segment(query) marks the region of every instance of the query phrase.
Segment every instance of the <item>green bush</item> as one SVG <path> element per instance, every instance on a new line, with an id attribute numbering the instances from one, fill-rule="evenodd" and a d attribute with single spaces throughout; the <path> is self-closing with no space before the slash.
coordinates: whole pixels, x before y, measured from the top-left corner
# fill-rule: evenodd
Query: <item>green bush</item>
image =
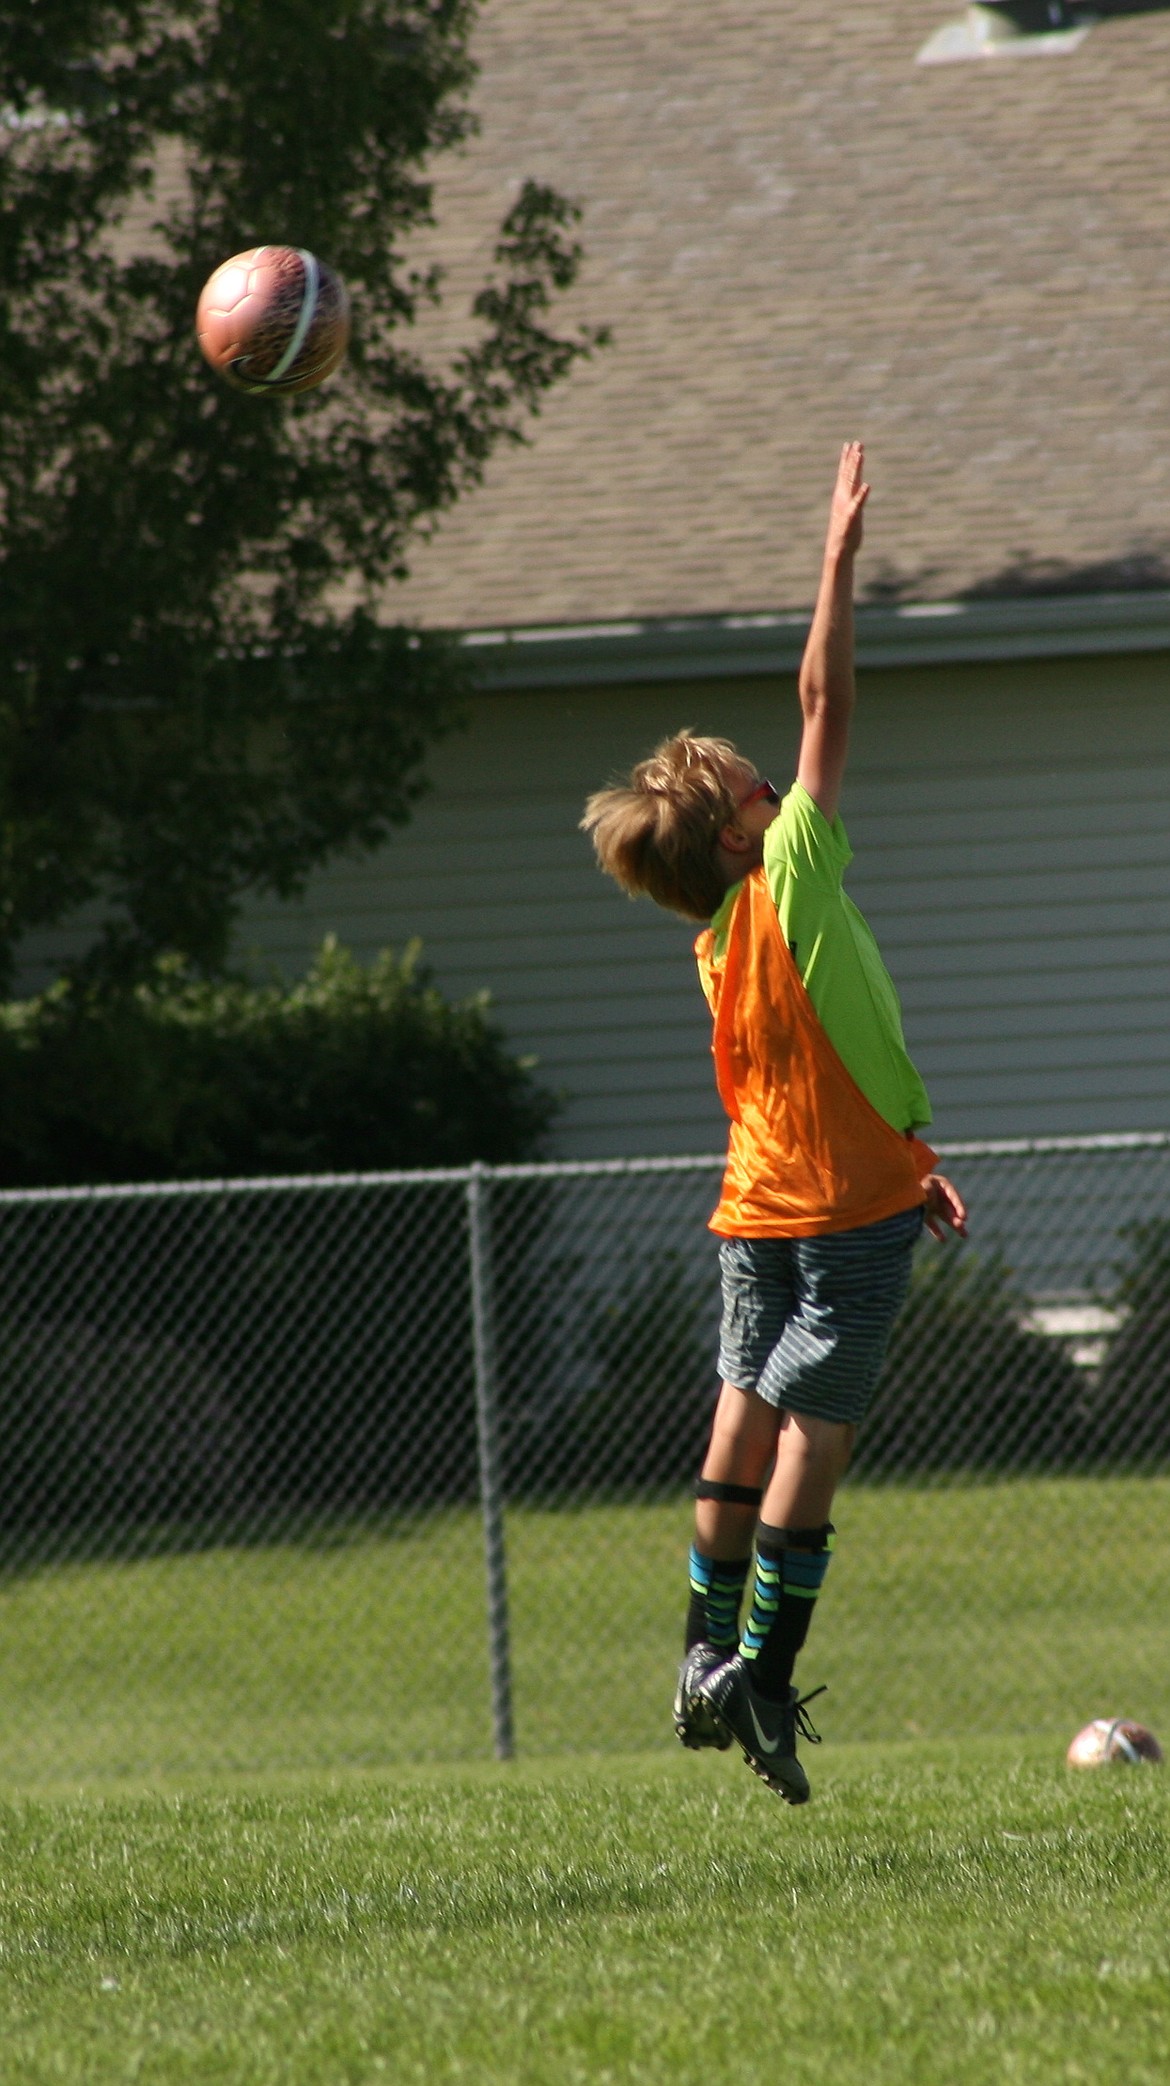
<path id="1" fill-rule="evenodd" d="M 916 1263 L 907 1302 L 897 1322 L 873 1406 L 859 1437 L 854 1469 L 860 1475 L 902 1475 L 921 1472 L 1058 1468 L 1077 1461 L 1081 1449 L 1083 1378 L 1058 1343 L 1026 1326 L 1028 1305 L 1001 1259 L 945 1247 L 923 1250 Z"/>
<path id="2" fill-rule="evenodd" d="M 364 966 L 329 938 L 303 981 L 293 987 L 201 980 L 177 959 L 162 959 L 146 982 L 119 989 L 66 979 L 36 998 L 0 1007 L 0 1186 L 24 1186 L 313 1173 L 515 1161 L 538 1156 L 557 1103 L 533 1078 L 530 1064 L 510 1054 L 481 994 L 455 1004 L 444 1000 L 420 964 L 417 944 Z"/>
<path id="3" fill-rule="evenodd" d="M 616 1490 L 631 1486 L 669 1491 L 689 1484 L 698 1473 L 709 1436 L 718 1383 L 710 1298 L 681 1254 L 665 1250 L 632 1268 L 608 1297 L 600 1301 L 585 1331 L 596 1369 L 595 1384 L 575 1415 L 583 1473 L 599 1470 Z"/>
<path id="4" fill-rule="evenodd" d="M 476 1486 L 476 1446 L 465 1203 L 461 1185 L 425 1186 L 411 1177 L 420 1167 L 535 1157 L 555 1106 L 489 1019 L 483 996 L 450 1005 L 430 983 L 414 948 L 364 967 L 330 941 L 303 982 L 290 988 L 199 980 L 177 962 L 161 963 L 147 982 L 113 992 L 75 979 L 0 1012 L 0 1181 L 9 1186 L 404 1170 L 405 1179 L 360 1193 L 328 1183 L 290 1197 L 238 1191 L 176 1203 L 173 1198 L 72 1199 L 52 1209 L 15 1200 L 0 1208 L 0 1412 L 10 1467 L 0 1502 L 0 1548 L 79 1536 L 125 1547 L 219 1526 L 303 1511 L 374 1511 L 399 1502 L 469 1497 Z"/>
<path id="5" fill-rule="evenodd" d="M 1121 1321 L 1086 1397 L 1089 1451 L 1094 1463 L 1126 1468 L 1164 1465 L 1170 1455 L 1170 1220 L 1158 1217 L 1130 1222 L 1119 1234 L 1128 1256 L 1117 1270 L 1117 1286 L 1104 1301 L 1120 1312 Z"/>
<path id="6" fill-rule="evenodd" d="M 512 1272 L 499 1350 L 505 1474 L 509 1497 L 534 1499 L 607 1492 L 612 1496 L 677 1490 L 696 1477 L 707 1440 L 717 1386 L 713 1284 L 695 1280 L 695 1269 L 678 1250 L 639 1251 L 633 1241 L 625 1268 L 614 1257 L 566 1254 L 543 1260 L 537 1240 Z"/>
<path id="7" fill-rule="evenodd" d="M 284 1194 L 246 1185 L 188 1196 L 154 1193 L 0 1201 L 0 1426 L 6 1449 L 0 1488 L 0 1568 L 59 1539 L 65 1555 L 76 1537 L 116 1554 L 202 1542 L 210 1531 L 268 1530 L 304 1513 L 357 1513 L 475 1496 L 476 1439 L 465 1191 L 460 1177 L 439 1184 L 408 1173 L 359 1188 L 334 1180 Z"/>

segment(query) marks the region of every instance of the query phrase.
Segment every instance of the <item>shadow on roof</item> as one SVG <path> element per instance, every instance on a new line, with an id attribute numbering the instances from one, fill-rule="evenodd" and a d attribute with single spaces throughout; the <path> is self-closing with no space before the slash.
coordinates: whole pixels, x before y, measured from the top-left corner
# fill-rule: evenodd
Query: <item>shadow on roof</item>
<path id="1" fill-rule="evenodd" d="M 1009 22 L 1022 34 L 1033 35 L 1082 24 L 1089 26 L 1108 19 L 1170 11 L 1170 0 L 983 0 L 987 13 Z"/>
<path id="2" fill-rule="evenodd" d="M 1170 589 L 1170 543 L 1162 547 L 1140 545 L 1111 558 L 1081 562 L 1038 557 L 1022 549 L 995 569 L 963 588 L 949 589 L 946 598 L 963 602 L 1016 598 L 1142 592 Z M 938 598 L 938 567 L 923 565 L 905 569 L 888 564 L 877 568 L 859 591 L 860 600 L 870 606 L 892 606 Z"/>
<path id="3" fill-rule="evenodd" d="M 1113 558 L 1079 563 L 1051 558 L 1036 558 L 1026 551 L 1017 553 L 998 569 L 962 590 L 958 598 L 969 600 L 1029 596 L 1145 591 L 1170 588 L 1170 546 L 1161 548 L 1138 546 Z"/>
<path id="4" fill-rule="evenodd" d="M 1170 11 L 1170 0 L 1094 0 L 1094 4 L 1084 10 L 1100 20 L 1118 17 Z"/>

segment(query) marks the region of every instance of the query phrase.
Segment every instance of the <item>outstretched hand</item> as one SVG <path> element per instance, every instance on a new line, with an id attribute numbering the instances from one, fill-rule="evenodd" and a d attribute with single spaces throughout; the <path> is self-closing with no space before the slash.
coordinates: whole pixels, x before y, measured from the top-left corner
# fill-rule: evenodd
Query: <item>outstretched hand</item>
<path id="1" fill-rule="evenodd" d="M 966 1206 L 951 1183 L 944 1176 L 932 1174 L 923 1181 L 926 1192 L 925 1215 L 926 1226 L 935 1238 L 941 1240 L 947 1228 L 963 1239 L 967 1236 Z"/>
<path id="2" fill-rule="evenodd" d="M 862 541 L 862 512 L 870 489 L 862 480 L 864 453 L 861 442 L 849 442 L 841 452 L 831 504 L 823 561 L 815 606 L 802 661 L 798 686 L 804 722 L 796 777 L 830 824 L 836 817 L 848 751 L 849 727 L 855 699 L 854 662 L 853 555 Z"/>
<path id="3" fill-rule="evenodd" d="M 846 553 L 852 556 L 860 549 L 863 533 L 863 509 L 871 487 L 861 479 L 864 466 L 864 450 L 861 442 L 848 442 L 843 447 L 831 504 L 826 551 L 827 555 Z"/>

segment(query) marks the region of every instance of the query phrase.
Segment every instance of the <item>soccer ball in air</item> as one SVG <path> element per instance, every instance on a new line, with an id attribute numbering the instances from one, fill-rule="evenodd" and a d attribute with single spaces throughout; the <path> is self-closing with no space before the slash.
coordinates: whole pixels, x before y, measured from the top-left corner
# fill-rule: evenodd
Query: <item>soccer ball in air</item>
<path id="1" fill-rule="evenodd" d="M 239 253 L 218 266 L 203 287 L 197 306 L 196 331 L 200 347 L 209 364 L 232 385 L 248 392 L 288 394 L 312 388 L 335 370 L 345 355 L 350 329 L 349 296 L 337 275 L 308 251 L 280 245 L 264 245 Z"/>
<path id="2" fill-rule="evenodd" d="M 1081 1768 L 1116 1764 L 1120 1765 L 1159 1764 L 1163 1759 L 1162 1749 L 1153 1734 L 1145 1726 L 1127 1719 L 1098 1718 L 1086 1725 L 1072 1740 L 1066 1755 L 1068 1766 Z"/>

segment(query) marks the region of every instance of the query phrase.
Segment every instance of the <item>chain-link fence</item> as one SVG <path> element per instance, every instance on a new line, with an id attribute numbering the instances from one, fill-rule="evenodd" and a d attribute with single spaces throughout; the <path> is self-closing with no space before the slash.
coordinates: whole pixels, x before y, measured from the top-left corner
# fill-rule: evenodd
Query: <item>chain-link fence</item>
<path id="1" fill-rule="evenodd" d="M 352 1177 L 0 1195 L 0 1776 L 336 1763 L 670 1743 L 667 1711 L 681 1624 L 691 1488 L 712 1410 L 718 1300 L 714 1243 L 705 1229 L 721 1162 L 701 1159 L 453 1170 Z M 946 1162 L 972 1207 L 968 1246 L 926 1244 L 838 1515 L 844 1542 L 817 1625 L 834 1678 L 837 1735 L 1016 1728 L 1109 1707 L 1078 1690 L 1128 1685 L 1156 1715 L 1170 1462 L 1170 1137 L 1151 1135 L 951 1147 Z"/>

